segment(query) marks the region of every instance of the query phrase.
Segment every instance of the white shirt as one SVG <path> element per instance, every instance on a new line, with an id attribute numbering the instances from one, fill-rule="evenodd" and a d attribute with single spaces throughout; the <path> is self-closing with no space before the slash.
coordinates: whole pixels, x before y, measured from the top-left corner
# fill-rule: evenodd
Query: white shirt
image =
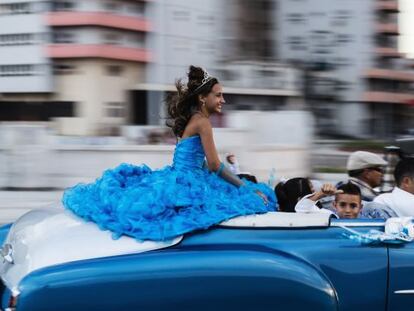
<path id="1" fill-rule="evenodd" d="M 374 202 L 379 203 L 385 205 L 395 211 L 399 217 L 408 216 L 414 216 L 414 195 L 397 187 L 395 187 L 391 193 L 387 193 L 379 195 L 374 200 Z"/>
<path id="2" fill-rule="evenodd" d="M 329 209 L 320 208 L 316 205 L 317 201 L 312 200 L 308 198 L 312 196 L 316 193 L 312 193 L 305 196 L 300 200 L 298 202 L 295 206 L 295 211 L 298 213 L 326 213 L 330 214 L 335 215 L 332 211 L 328 210 Z"/>

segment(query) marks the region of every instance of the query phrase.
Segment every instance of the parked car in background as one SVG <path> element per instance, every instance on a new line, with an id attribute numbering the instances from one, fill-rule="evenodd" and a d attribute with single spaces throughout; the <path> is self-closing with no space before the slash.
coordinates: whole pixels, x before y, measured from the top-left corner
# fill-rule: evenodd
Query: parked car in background
<path id="1" fill-rule="evenodd" d="M 301 310 L 365 310 L 410 310 L 414 304 L 414 243 L 406 242 L 397 244 L 382 242 L 366 243 L 359 238 L 375 229 L 384 232 L 384 220 L 332 220 L 328 214 L 299 214 L 278 212 L 234 218 L 208 230 L 194 232 L 167 242 L 140 242 L 125 236 L 113 241 L 110 232 L 100 230 L 92 223 L 87 223 L 62 209 L 32 210 L 13 224 L 1 227 L 0 236 L 3 246 L 1 254 L 2 309 L 22 311 L 109 310 L 286 310 L 290 311 Z"/>

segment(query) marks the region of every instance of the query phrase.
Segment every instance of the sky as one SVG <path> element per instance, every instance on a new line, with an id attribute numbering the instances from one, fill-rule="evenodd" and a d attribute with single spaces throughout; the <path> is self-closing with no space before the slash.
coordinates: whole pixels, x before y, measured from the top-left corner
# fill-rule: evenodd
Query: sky
<path id="1" fill-rule="evenodd" d="M 406 54 L 409 58 L 414 58 L 414 0 L 399 0 L 400 14 L 400 20 L 399 18 L 400 29 L 399 48 L 401 52 Z"/>

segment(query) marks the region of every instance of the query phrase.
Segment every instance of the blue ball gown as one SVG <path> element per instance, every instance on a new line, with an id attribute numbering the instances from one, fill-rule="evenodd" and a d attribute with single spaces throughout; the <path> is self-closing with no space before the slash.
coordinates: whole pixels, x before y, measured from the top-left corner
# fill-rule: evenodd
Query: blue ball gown
<path id="1" fill-rule="evenodd" d="M 278 205 L 273 190 L 263 184 L 256 184 L 246 181 L 246 185 L 239 188 L 227 182 L 216 174 L 203 167 L 205 155 L 202 146 L 200 136 L 196 135 L 183 139 L 177 143 L 174 154 L 173 164 L 158 170 L 153 170 L 145 165 L 137 166 L 129 164 L 122 164 L 113 169 L 106 170 L 101 177 L 93 183 L 87 184 L 79 184 L 65 191 L 62 200 L 65 207 L 84 219 L 96 223 L 101 229 L 113 231 L 113 237 L 117 238 L 124 234 L 140 240 L 165 240 L 199 229 L 204 229 L 236 216 L 274 211 Z M 260 190 L 269 198 L 269 204 L 265 205 L 261 198 L 253 190 Z"/>

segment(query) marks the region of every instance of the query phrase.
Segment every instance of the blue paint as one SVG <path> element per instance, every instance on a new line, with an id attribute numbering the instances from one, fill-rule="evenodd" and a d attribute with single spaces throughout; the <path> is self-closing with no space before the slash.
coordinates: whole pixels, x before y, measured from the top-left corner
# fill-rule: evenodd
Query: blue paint
<path id="1" fill-rule="evenodd" d="M 63 264 L 34 271 L 22 280 L 19 287 L 21 294 L 18 301 L 18 311 L 79 310 L 239 310 L 365 310 L 385 310 L 387 303 L 387 279 L 388 255 L 386 246 L 368 246 L 343 237 L 343 229 L 336 227 L 311 229 L 252 229 L 220 228 L 188 235 L 180 244 L 167 249 L 140 254 L 119 256 Z M 361 232 L 382 228 L 378 226 L 353 228 Z M 414 262 L 409 260 L 405 264 L 408 270 Z M 404 270 L 397 278 L 404 278 Z M 407 245 L 397 249 L 406 249 Z"/>

